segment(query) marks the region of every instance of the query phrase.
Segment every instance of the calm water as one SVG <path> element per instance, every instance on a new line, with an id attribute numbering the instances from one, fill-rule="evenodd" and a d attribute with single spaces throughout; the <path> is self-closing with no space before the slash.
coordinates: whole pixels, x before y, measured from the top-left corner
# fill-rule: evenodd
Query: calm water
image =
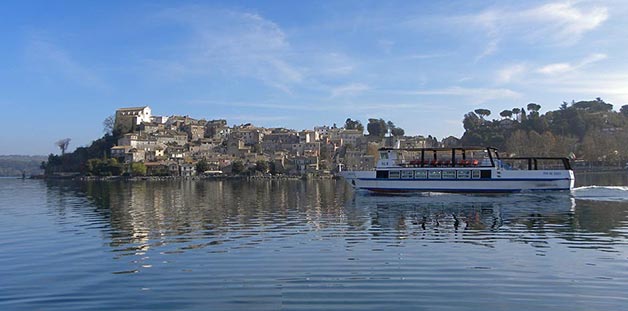
<path id="1" fill-rule="evenodd" d="M 0 310 L 172 309 L 184 310 L 345 310 L 628 310 L 628 173 L 612 175 L 591 174 L 579 177 L 579 187 L 571 194 L 566 193 L 489 196 L 457 195 L 434 195 L 380 196 L 355 193 L 341 181 L 239 182 L 203 181 L 82 183 L 0 179 Z"/>

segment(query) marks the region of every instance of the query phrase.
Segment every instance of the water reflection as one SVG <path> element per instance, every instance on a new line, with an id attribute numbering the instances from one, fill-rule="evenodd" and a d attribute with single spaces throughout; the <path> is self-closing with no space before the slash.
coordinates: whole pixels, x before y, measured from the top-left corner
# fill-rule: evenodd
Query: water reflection
<path id="1" fill-rule="evenodd" d="M 165 182 L 126 182 L 48 183 L 50 205 L 62 219 L 68 206 L 74 206 L 74 212 L 88 219 L 92 225 L 101 225 L 116 256 L 134 255 L 141 256 L 149 249 L 159 247 L 164 253 L 176 253 L 206 248 L 213 252 L 223 252 L 239 248 L 256 247 L 272 240 L 313 233 L 320 239 L 342 238 L 350 244 L 369 243 L 383 241 L 386 246 L 392 246 L 408 239 L 419 239 L 432 243 L 470 243 L 494 248 L 501 241 L 525 243 L 535 247 L 546 247 L 547 240 L 557 238 L 570 246 L 611 250 L 618 240 L 627 238 L 628 203 L 624 202 L 609 202 L 578 200 L 568 193 L 544 194 L 525 194 L 498 196 L 452 195 L 427 195 L 383 196 L 355 193 L 340 181 L 268 181 L 248 182 L 226 181 L 169 181 Z M 77 205 L 59 201 L 65 198 L 83 198 Z"/>

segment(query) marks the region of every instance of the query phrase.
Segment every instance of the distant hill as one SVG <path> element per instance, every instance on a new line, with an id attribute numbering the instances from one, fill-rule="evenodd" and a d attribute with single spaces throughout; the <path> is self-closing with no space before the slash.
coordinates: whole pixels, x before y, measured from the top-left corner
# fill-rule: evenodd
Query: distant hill
<path id="1" fill-rule="evenodd" d="M 42 161 L 47 161 L 48 157 L 46 156 L 35 156 L 13 155 L 0 155 L 0 176 L 21 176 L 23 171 L 28 175 L 36 175 L 44 173 L 40 168 Z"/>

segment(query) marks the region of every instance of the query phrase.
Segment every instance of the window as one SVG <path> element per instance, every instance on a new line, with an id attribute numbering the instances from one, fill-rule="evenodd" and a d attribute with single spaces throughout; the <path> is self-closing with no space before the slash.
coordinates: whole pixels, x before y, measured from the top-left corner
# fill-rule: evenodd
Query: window
<path id="1" fill-rule="evenodd" d="M 457 178 L 460 179 L 470 179 L 471 177 L 471 171 L 467 170 L 458 170 L 457 173 Z"/>
<path id="2" fill-rule="evenodd" d="M 416 171 L 415 172 L 415 179 L 426 179 L 427 177 L 427 171 L 423 170 L 418 170 Z"/>
<path id="3" fill-rule="evenodd" d="M 441 179 L 441 171 L 439 170 L 431 170 L 428 175 L 429 179 Z"/>
<path id="4" fill-rule="evenodd" d="M 389 178 L 392 179 L 399 179 L 400 177 L 400 171 L 389 171 Z"/>
<path id="5" fill-rule="evenodd" d="M 482 179 L 490 179 L 492 174 L 491 175 L 491 170 L 481 170 L 480 177 Z"/>
<path id="6" fill-rule="evenodd" d="M 472 178 L 475 179 L 479 179 L 481 174 L 480 175 L 480 171 L 479 170 L 475 170 L 473 171 L 472 172 Z"/>
<path id="7" fill-rule="evenodd" d="M 456 177 L 456 171 L 454 170 L 446 170 L 442 171 L 442 178 L 445 179 L 455 179 Z"/>
<path id="8" fill-rule="evenodd" d="M 404 179 L 412 179 L 413 177 L 413 171 L 409 170 L 405 170 L 401 172 L 401 178 Z"/>

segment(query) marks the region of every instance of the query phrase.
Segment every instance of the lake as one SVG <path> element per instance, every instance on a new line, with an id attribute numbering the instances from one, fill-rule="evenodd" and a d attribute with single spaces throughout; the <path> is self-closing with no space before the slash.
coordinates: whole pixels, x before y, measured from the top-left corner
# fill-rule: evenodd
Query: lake
<path id="1" fill-rule="evenodd" d="M 505 195 L 416 194 L 391 196 L 356 193 L 342 181 L 189 181 L 85 182 L 0 179 L 0 310 L 159 310 L 349 310 L 627 310 L 628 298 L 628 172 L 578 174 L 578 187 L 571 193 L 528 193 Z"/>

